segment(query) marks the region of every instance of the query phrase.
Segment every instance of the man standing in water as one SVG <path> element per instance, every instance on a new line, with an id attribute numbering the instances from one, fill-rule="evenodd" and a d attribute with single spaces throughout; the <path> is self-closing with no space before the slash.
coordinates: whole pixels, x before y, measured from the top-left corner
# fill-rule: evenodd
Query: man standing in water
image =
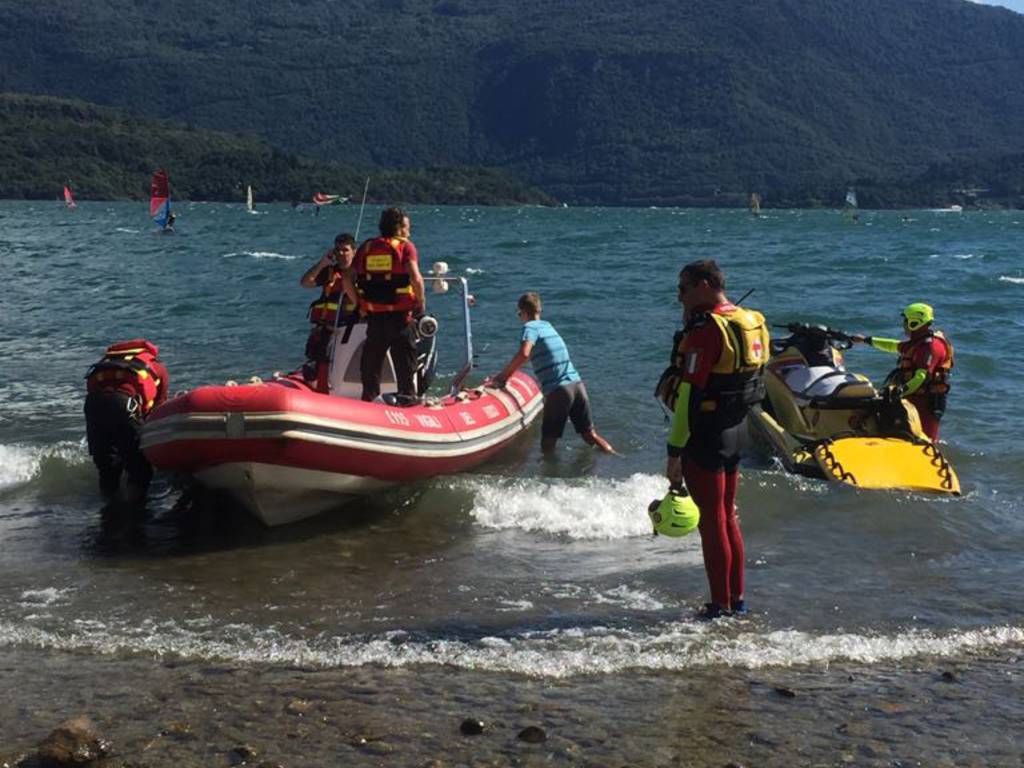
<path id="1" fill-rule="evenodd" d="M 708 619 L 747 611 L 744 599 L 744 544 L 735 508 L 739 476 L 741 426 L 750 404 L 763 398 L 761 374 L 768 355 L 769 337 L 763 315 L 732 305 L 725 295 L 725 276 L 713 259 L 689 263 L 679 272 L 678 297 L 685 309 L 686 327 L 672 359 L 679 375 L 678 385 L 661 390 L 660 395 L 673 414 L 667 449 L 668 457 L 666 475 L 674 486 L 683 480 L 700 510 L 699 528 L 711 599 L 701 614 Z"/>
<path id="2" fill-rule="evenodd" d="M 362 400 L 373 401 L 380 393 L 381 368 L 386 354 L 390 351 L 395 370 L 399 399 L 407 405 L 417 399 L 414 380 L 417 354 L 417 343 L 414 318 L 425 311 L 425 284 L 418 266 L 418 252 L 410 239 L 411 225 L 409 216 L 400 208 L 389 208 L 382 212 L 379 223 L 380 236 L 365 241 L 356 252 L 351 269 L 344 274 L 344 288 L 347 295 L 357 291 L 360 313 L 367 316 L 367 337 L 361 360 Z"/>
<path id="3" fill-rule="evenodd" d="M 547 453 L 554 450 L 556 443 L 563 435 L 566 422 L 571 420 L 576 431 L 585 442 L 607 453 L 614 453 L 612 446 L 596 432 L 592 420 L 589 399 L 585 386 L 570 359 L 565 342 L 549 322 L 541 320 L 541 300 L 539 294 L 531 292 L 522 295 L 517 302 L 517 315 L 524 324 L 519 350 L 502 370 L 490 380 L 495 386 L 503 387 L 508 378 L 526 362 L 530 362 L 544 392 L 544 408 L 542 420 L 542 450 Z"/>
<path id="4" fill-rule="evenodd" d="M 900 388 L 900 394 L 916 407 L 924 432 L 932 442 L 938 442 L 941 418 L 945 413 L 954 359 L 952 345 L 941 331 L 933 327 L 934 311 L 930 305 L 918 302 L 908 305 L 902 312 L 904 330 L 908 338 L 904 341 L 859 335 L 850 337 L 856 342 L 868 344 L 883 351 L 899 355 L 899 365 L 890 375 L 890 381 L 895 380 Z"/>

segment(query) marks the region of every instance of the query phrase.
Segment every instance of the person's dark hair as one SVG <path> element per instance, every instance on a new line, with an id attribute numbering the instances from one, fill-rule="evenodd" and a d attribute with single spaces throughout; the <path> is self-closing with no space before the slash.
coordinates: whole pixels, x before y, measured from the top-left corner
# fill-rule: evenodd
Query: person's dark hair
<path id="1" fill-rule="evenodd" d="M 696 283 L 702 280 L 706 280 L 711 288 L 720 291 L 725 289 L 726 285 L 725 276 L 714 259 L 692 261 L 683 267 L 679 274 L 680 279 L 687 277 L 690 283 Z"/>
<path id="2" fill-rule="evenodd" d="M 355 239 L 352 234 L 345 232 L 337 235 L 334 240 L 334 245 L 340 248 L 348 245 L 355 246 Z"/>
<path id="3" fill-rule="evenodd" d="M 382 212 L 379 223 L 379 229 L 382 236 L 387 237 L 394 237 L 397 233 L 407 215 L 405 211 L 400 208 L 394 207 L 386 209 Z"/>
<path id="4" fill-rule="evenodd" d="M 542 307 L 541 298 L 539 294 L 535 292 L 527 292 L 520 296 L 517 302 L 518 308 L 529 315 L 539 315 Z"/>

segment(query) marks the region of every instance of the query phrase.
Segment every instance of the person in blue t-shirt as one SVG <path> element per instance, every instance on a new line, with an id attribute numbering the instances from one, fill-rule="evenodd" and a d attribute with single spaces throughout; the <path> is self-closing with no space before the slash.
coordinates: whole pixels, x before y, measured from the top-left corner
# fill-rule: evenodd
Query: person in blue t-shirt
<path id="1" fill-rule="evenodd" d="M 593 425 L 588 395 L 582 380 L 572 363 L 565 342 L 549 322 L 541 320 L 541 300 L 539 294 L 532 292 L 521 295 L 517 303 L 518 316 L 524 324 L 519 351 L 497 375 L 485 382 L 503 388 L 509 377 L 529 360 L 535 375 L 539 380 L 544 397 L 544 407 L 542 423 L 542 450 L 546 452 L 553 450 L 558 440 L 562 437 L 567 420 L 571 420 L 576 431 L 586 443 L 596 446 L 605 453 L 616 453 L 611 445 L 597 433 Z"/>

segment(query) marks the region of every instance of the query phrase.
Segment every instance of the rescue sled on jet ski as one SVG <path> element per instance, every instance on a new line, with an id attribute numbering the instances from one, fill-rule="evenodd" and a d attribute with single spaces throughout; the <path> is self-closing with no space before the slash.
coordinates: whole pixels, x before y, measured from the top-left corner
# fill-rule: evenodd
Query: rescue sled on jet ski
<path id="1" fill-rule="evenodd" d="M 542 408 L 542 395 L 535 380 L 520 371 L 510 378 L 503 389 L 463 387 L 473 361 L 468 289 L 465 278 L 424 277 L 443 293 L 451 283 L 461 289 L 466 359 L 445 395 L 426 396 L 437 364 L 436 322 L 421 322 L 416 386 L 423 399 L 414 405 L 398 403 L 394 368 L 389 355 L 383 362 L 381 396 L 376 402 L 361 402 L 360 360 L 367 332 L 364 322 L 337 328 L 333 335 L 328 395 L 310 389 L 301 375 L 276 375 L 272 380 L 240 386 L 203 386 L 170 400 L 150 414 L 142 430 L 142 445 L 148 459 L 158 468 L 191 474 L 204 486 L 227 491 L 269 527 L 289 523 L 338 506 L 347 498 L 370 494 L 392 485 L 468 470 L 497 454 L 525 431 Z"/>
<path id="2" fill-rule="evenodd" d="M 791 335 L 771 342 L 771 357 L 764 370 L 765 400 L 751 408 L 747 424 L 754 439 L 768 447 L 788 471 L 868 489 L 898 489 L 941 494 L 960 494 L 958 475 L 936 446 L 924 435 L 915 406 L 901 397 L 893 386 L 877 390 L 867 376 L 846 371 L 841 353 L 854 343 L 849 335 L 826 327 L 793 323 L 785 326 Z"/>

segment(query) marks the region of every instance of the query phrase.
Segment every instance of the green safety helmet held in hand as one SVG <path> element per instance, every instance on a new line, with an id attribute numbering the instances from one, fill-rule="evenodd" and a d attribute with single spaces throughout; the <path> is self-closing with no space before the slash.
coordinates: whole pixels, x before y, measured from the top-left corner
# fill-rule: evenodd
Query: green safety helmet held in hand
<path id="1" fill-rule="evenodd" d="M 908 305 L 901 313 L 904 319 L 904 323 L 908 330 L 914 331 L 933 321 L 934 317 L 934 312 L 932 306 L 919 302 Z"/>
<path id="2" fill-rule="evenodd" d="M 681 537 L 691 532 L 698 526 L 700 514 L 696 504 L 685 488 L 671 488 L 663 499 L 652 501 L 648 508 L 648 513 L 654 529 L 654 533 L 672 537 Z"/>

